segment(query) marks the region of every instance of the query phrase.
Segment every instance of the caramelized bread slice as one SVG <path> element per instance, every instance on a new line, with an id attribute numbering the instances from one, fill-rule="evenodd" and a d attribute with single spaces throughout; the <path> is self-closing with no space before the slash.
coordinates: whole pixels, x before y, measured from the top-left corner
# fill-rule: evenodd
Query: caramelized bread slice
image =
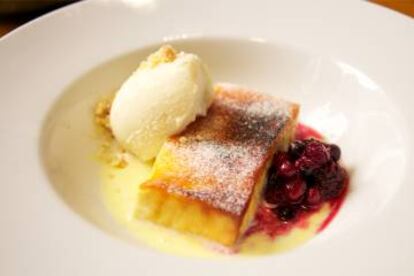
<path id="1" fill-rule="evenodd" d="M 292 137 L 299 108 L 298 105 L 235 86 L 222 84 L 217 86 L 213 102 L 205 117 L 199 117 L 181 133 L 170 138 L 163 146 L 156 159 L 150 180 L 142 184 L 139 196 L 139 202 L 136 213 L 137 217 L 146 219 L 184 232 L 196 234 L 228 246 L 234 245 L 247 228 L 256 210 L 265 182 L 267 170 L 273 155 L 276 151 L 285 150 Z"/>

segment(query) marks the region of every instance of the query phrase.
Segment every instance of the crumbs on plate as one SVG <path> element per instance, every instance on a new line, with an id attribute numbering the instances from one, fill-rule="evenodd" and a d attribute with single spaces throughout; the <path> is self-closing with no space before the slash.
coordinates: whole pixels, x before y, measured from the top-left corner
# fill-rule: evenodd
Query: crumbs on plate
<path id="1" fill-rule="evenodd" d="M 122 169 L 128 166 L 128 155 L 124 149 L 113 139 L 114 137 L 112 130 L 111 130 L 109 118 L 111 106 L 113 101 L 113 96 L 109 96 L 102 99 L 95 105 L 94 112 L 94 123 L 97 128 L 98 135 L 102 142 L 99 149 L 98 154 L 98 158 L 106 163 L 110 164 L 113 168 Z"/>

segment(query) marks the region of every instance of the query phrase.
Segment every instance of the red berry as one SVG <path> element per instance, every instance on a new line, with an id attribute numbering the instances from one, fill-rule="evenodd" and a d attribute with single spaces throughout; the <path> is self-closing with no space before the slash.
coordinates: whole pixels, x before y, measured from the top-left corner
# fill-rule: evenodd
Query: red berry
<path id="1" fill-rule="evenodd" d="M 321 195 L 320 190 L 315 187 L 311 187 L 313 188 L 309 188 L 307 192 L 306 201 L 309 205 L 314 205 L 312 206 L 318 205 L 321 201 Z"/>
<path id="2" fill-rule="evenodd" d="M 297 173 L 299 172 L 291 162 L 287 153 L 283 152 L 282 152 L 278 154 L 274 157 L 273 163 L 273 167 L 277 174 L 277 176 L 280 176 L 284 178 L 288 178 L 291 177 Z"/>
<path id="3" fill-rule="evenodd" d="M 314 162 L 310 159 L 306 157 L 302 156 L 302 157 L 295 161 L 295 167 L 300 170 L 307 173 L 311 173 L 315 168 L 315 162 Z"/>
<path id="4" fill-rule="evenodd" d="M 276 170 L 281 166 L 281 164 L 287 161 L 289 161 L 289 158 L 287 154 L 288 153 L 282 152 L 279 153 L 274 156 L 273 163 L 273 165 Z"/>
<path id="5" fill-rule="evenodd" d="M 295 167 L 289 160 L 286 160 L 282 163 L 281 163 L 277 170 L 279 176 L 280 175 L 282 177 L 288 178 L 293 176 L 298 173 L 298 171 Z"/>
<path id="6" fill-rule="evenodd" d="M 341 194 L 343 190 L 345 185 L 346 171 L 335 162 L 331 162 L 320 168 L 314 172 L 315 184 L 320 188 L 321 194 L 324 199 L 331 199 L 337 197 Z"/>
<path id="7" fill-rule="evenodd" d="M 277 176 L 274 170 L 270 170 L 269 175 L 267 181 L 267 186 L 268 188 L 273 187 L 274 187 L 278 184 L 279 180 L 277 177 Z"/>
<path id="8" fill-rule="evenodd" d="M 301 157 L 295 162 L 295 166 L 306 173 L 310 173 L 314 170 L 320 167 L 326 163 L 330 160 L 330 155 L 328 150 L 326 146 L 321 142 L 314 139 L 309 139 L 311 140 L 307 140 L 306 146 L 304 151 Z"/>
<path id="9" fill-rule="evenodd" d="M 263 212 L 257 216 L 258 221 L 262 221 L 265 223 L 258 225 L 264 229 L 269 229 L 269 226 L 263 225 L 272 225 L 277 220 L 276 216 L 283 222 L 287 222 L 293 219 L 302 212 L 307 212 L 313 210 L 317 210 L 325 200 L 329 200 L 338 196 L 343 192 L 347 175 L 346 172 L 337 162 L 340 158 L 341 154 L 340 148 L 333 144 L 326 144 L 314 138 L 294 141 L 290 146 L 288 152 L 282 152 L 275 155 L 269 174 L 267 184 L 264 195 L 265 202 L 262 206 L 268 212 Z M 267 220 L 271 221 L 267 224 Z"/>
<path id="10" fill-rule="evenodd" d="M 291 158 L 296 160 L 297 159 L 301 156 L 305 149 L 305 142 L 303 141 L 297 140 L 293 142 L 292 142 L 289 147 L 288 153 Z"/>
<path id="11" fill-rule="evenodd" d="M 339 147 L 337 145 L 333 144 L 329 145 L 329 150 L 331 159 L 336 162 L 337 161 L 339 160 L 341 155 L 341 151 Z"/>
<path id="12" fill-rule="evenodd" d="M 292 203 L 297 203 L 301 199 L 304 194 L 306 190 L 306 184 L 304 180 L 300 177 L 296 177 L 290 181 L 285 184 L 286 198 Z"/>
<path id="13" fill-rule="evenodd" d="M 286 201 L 285 194 L 280 184 L 276 186 L 268 187 L 266 190 L 264 195 L 265 201 L 271 204 L 275 205 L 279 205 L 285 202 Z"/>

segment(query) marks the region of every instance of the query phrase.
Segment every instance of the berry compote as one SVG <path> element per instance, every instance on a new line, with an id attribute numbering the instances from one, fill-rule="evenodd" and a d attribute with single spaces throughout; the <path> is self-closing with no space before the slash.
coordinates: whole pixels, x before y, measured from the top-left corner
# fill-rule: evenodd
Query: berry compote
<path id="1" fill-rule="evenodd" d="M 291 143 L 287 152 L 281 152 L 275 155 L 273 159 L 264 193 L 264 201 L 259 207 L 252 225 L 246 235 L 258 232 L 263 232 L 272 237 L 286 233 L 294 226 L 306 225 L 306 219 L 312 214 L 318 211 L 324 203 L 330 204 L 331 213 L 322 224 L 319 230 L 323 229 L 332 219 L 340 207 L 347 190 L 348 182 L 348 175 L 346 171 L 340 164 L 341 150 L 337 145 L 326 143 L 318 132 L 307 126 L 299 124 L 296 131 L 295 140 Z"/>

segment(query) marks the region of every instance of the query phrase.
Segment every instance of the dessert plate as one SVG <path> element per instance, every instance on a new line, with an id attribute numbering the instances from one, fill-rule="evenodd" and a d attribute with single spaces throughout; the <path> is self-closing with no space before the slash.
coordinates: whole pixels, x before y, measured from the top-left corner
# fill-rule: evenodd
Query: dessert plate
<path id="1" fill-rule="evenodd" d="M 414 264 L 410 261 L 414 246 L 414 190 L 410 178 L 413 168 L 414 103 L 413 92 L 414 52 L 414 20 L 366 2 L 317 0 L 312 2 L 296 1 L 194 1 L 140 0 L 106 1 L 90 0 L 71 5 L 33 21 L 0 39 L 0 127 L 2 181 L 0 199 L 1 234 L 0 239 L 0 275 L 190 275 L 261 275 L 277 273 L 281 275 L 351 275 L 365 274 L 388 275 L 414 275 Z M 91 106 L 99 97 L 117 89 L 143 57 L 163 43 L 170 43 L 180 49 L 199 54 L 208 65 L 215 80 L 237 83 L 298 102 L 302 107 L 301 120 L 324 133 L 329 140 L 341 145 L 345 162 L 352 171 L 351 190 L 339 214 L 326 230 L 304 245 L 283 254 L 252 257 L 225 256 L 219 259 L 188 258 L 161 253 L 131 240 L 122 228 L 113 222 L 100 202 L 98 173 L 92 155 L 95 146 L 91 129 Z"/>

